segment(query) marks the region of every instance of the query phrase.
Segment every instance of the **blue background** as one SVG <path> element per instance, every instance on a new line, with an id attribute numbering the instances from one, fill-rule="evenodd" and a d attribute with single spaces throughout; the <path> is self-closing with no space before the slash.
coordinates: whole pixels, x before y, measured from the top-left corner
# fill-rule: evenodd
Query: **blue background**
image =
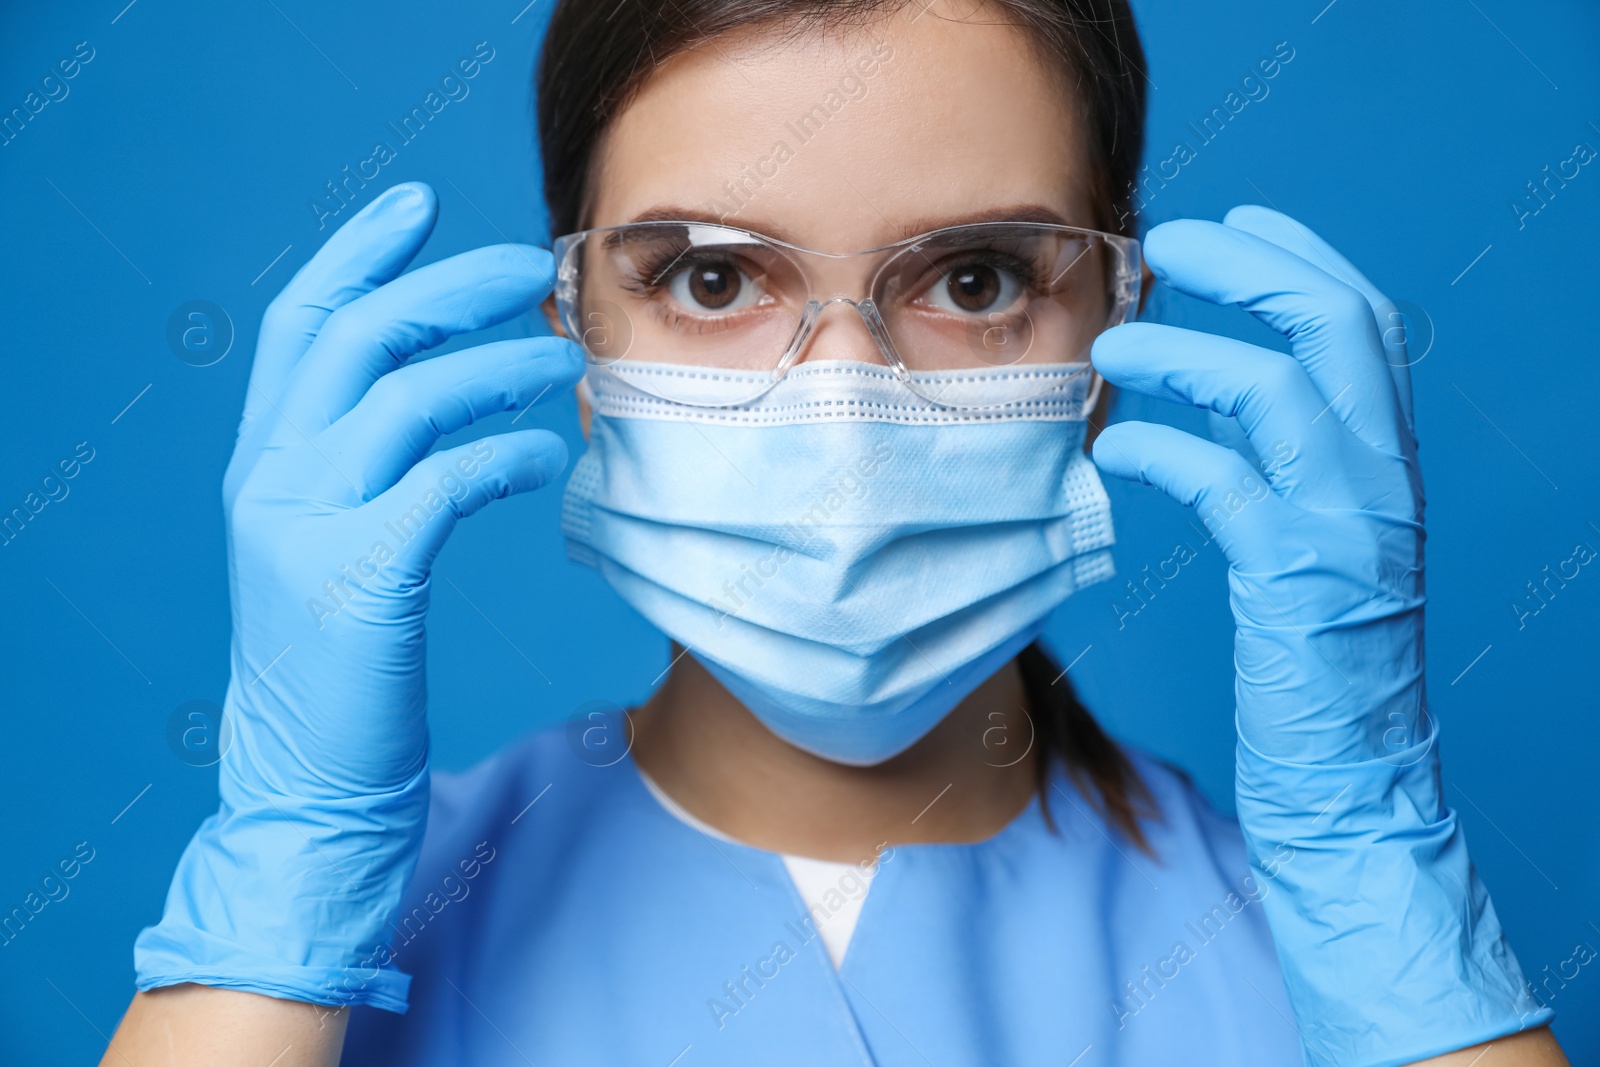
<path id="1" fill-rule="evenodd" d="M 92 1062 L 132 994 L 132 939 L 157 916 L 175 858 L 215 801 L 215 771 L 184 764 L 166 739 L 170 714 L 188 700 L 220 701 L 227 681 L 228 608 L 219 489 L 244 391 L 254 332 L 266 302 L 325 237 L 309 204 L 483 40 L 496 57 L 361 194 L 363 203 L 393 180 L 425 179 L 439 191 L 442 218 L 422 262 L 502 239 L 544 239 L 527 83 L 549 0 L 329 5 L 293 0 L 217 5 L 115 2 L 9 6 L 0 38 L 0 112 L 9 112 L 82 40 L 96 56 L 0 153 L 1 513 L 15 507 L 83 440 L 95 457 L 0 554 L 4 742 L 0 748 L 0 914 L 20 905 L 48 869 L 87 840 L 95 857 L 0 953 L 0 1030 L 12 1063 Z M 1444 725 L 1448 789 L 1527 975 L 1552 975 L 1582 942 L 1600 949 L 1597 656 L 1600 567 L 1589 565 L 1521 628 L 1510 604 L 1581 541 L 1600 548 L 1594 401 L 1600 384 L 1590 283 L 1600 240 L 1600 161 L 1588 165 L 1522 226 L 1510 205 L 1581 141 L 1600 149 L 1600 15 L 1575 1 L 1530 7 L 1501 0 L 1395 6 L 1368 0 L 1148 1 L 1136 4 L 1151 64 L 1150 160 L 1157 161 L 1283 40 L 1296 52 L 1269 87 L 1148 202 L 1147 221 L 1221 215 L 1236 202 L 1266 202 L 1308 222 L 1412 309 L 1413 335 L 1435 334 L 1414 375 L 1429 494 L 1431 704 Z M 442 556 L 430 624 L 435 764 L 460 769 L 534 726 L 569 716 L 587 702 L 637 700 L 666 664 L 666 644 L 590 573 L 566 562 L 557 528 L 558 491 L 503 501 L 462 527 Z M 1086 591 L 1059 612 L 1049 632 L 1092 709 L 1115 734 L 1182 763 L 1221 806 L 1232 807 L 1231 637 L 1222 560 L 1213 546 L 1119 629 L 1112 586 Z M 1113 484 L 1123 574 L 1169 557 L 1189 516 L 1151 490 Z M 180 362 L 165 341 L 169 314 L 196 298 L 220 304 L 238 329 L 231 353 L 211 367 Z M 1573 1062 L 1600 1062 L 1600 960 L 1547 994 Z M 1156 309 L 1167 321 L 1264 339 L 1244 317 L 1162 295 Z M 527 416 L 581 446 L 570 396 Z M 1129 399 L 1118 417 L 1165 419 L 1203 432 L 1203 419 Z"/>

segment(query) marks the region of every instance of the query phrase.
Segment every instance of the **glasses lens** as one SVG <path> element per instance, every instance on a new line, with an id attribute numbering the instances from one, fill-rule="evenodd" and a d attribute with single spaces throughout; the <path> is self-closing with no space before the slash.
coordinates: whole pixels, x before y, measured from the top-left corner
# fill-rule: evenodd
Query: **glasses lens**
<path id="1" fill-rule="evenodd" d="M 1101 331 L 1124 320 L 1137 294 L 1138 267 L 1123 247 L 1099 233 L 1038 225 L 998 223 L 940 231 L 897 254 L 880 269 L 872 294 L 889 339 L 913 376 L 911 385 L 928 399 L 964 407 L 974 403 L 1009 403 L 1058 388 L 1063 381 L 1087 370 L 1044 365 L 1087 364 L 1090 345 Z M 967 384 L 974 369 L 985 372 L 981 390 Z"/>
<path id="2" fill-rule="evenodd" d="M 1136 244 L 1093 231 L 1030 223 L 986 223 L 940 230 L 888 254 L 872 276 L 871 298 L 858 304 L 870 333 L 912 373 L 907 384 L 927 400 L 960 408 L 1008 404 L 1052 391 L 1087 371 L 1089 349 L 1098 333 L 1128 317 L 1137 299 L 1140 264 Z M 751 232 L 712 224 L 660 222 L 591 231 L 562 240 L 557 298 L 568 333 L 583 345 L 590 360 L 648 393 L 684 404 L 719 406 L 742 403 L 766 392 L 806 319 L 810 287 L 796 255 Z"/>
<path id="3" fill-rule="evenodd" d="M 652 394 L 683 403 L 737 403 L 765 390 L 803 315 L 807 288 L 799 269 L 784 253 L 755 235 L 726 226 L 678 223 L 647 223 L 588 233 L 568 248 L 562 270 L 562 303 L 569 333 L 583 345 L 592 363 L 605 366 Z M 706 375 L 663 372 L 659 364 L 706 368 Z"/>

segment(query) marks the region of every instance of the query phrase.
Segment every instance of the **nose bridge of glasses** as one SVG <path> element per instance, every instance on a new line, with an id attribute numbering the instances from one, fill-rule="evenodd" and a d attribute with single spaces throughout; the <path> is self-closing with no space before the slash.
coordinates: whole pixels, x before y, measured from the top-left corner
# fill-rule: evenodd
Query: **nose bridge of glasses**
<path id="1" fill-rule="evenodd" d="M 803 360 L 853 360 L 863 362 L 883 362 L 899 373 L 899 360 L 888 340 L 872 299 L 874 285 L 885 258 L 884 249 L 874 249 L 843 253 L 791 248 L 790 253 L 800 261 L 807 289 L 805 311 L 783 363 L 785 368 Z"/>
<path id="2" fill-rule="evenodd" d="M 805 360 L 848 360 L 885 363 L 898 373 L 900 369 L 898 357 L 889 343 L 880 317 L 872 300 L 840 296 L 819 299 L 814 297 L 807 302 L 800 322 L 782 362 L 783 369 Z"/>
<path id="3" fill-rule="evenodd" d="M 883 256 L 878 250 L 838 253 L 791 247 L 789 253 L 797 261 L 806 286 L 808 300 L 826 305 L 842 301 L 853 305 L 869 297 Z"/>

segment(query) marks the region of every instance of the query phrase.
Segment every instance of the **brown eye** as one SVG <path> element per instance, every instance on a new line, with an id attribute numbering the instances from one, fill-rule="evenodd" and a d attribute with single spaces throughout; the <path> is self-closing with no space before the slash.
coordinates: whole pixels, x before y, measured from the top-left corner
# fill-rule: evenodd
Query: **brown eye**
<path id="1" fill-rule="evenodd" d="M 737 270 L 723 264 L 707 264 L 692 267 L 685 271 L 687 295 L 693 306 L 708 310 L 722 310 L 737 302 L 742 288 L 742 278 Z"/>
<path id="2" fill-rule="evenodd" d="M 1001 265 L 991 265 L 976 256 L 942 268 L 939 280 L 925 291 L 922 300 L 934 309 L 959 316 L 989 316 L 1013 312 L 1025 295 L 1026 284 L 1020 272 Z"/>
<path id="3" fill-rule="evenodd" d="M 684 311 L 702 318 L 725 317 L 759 304 L 764 297 L 759 276 L 742 267 L 738 259 L 706 254 L 693 261 L 677 265 L 662 283 L 670 300 Z"/>
<path id="4" fill-rule="evenodd" d="M 974 313 L 981 312 L 993 306 L 1000 295 L 1003 287 L 999 272 L 988 266 L 974 265 L 955 269 L 948 274 L 946 284 L 949 296 L 953 304 L 961 310 Z"/>

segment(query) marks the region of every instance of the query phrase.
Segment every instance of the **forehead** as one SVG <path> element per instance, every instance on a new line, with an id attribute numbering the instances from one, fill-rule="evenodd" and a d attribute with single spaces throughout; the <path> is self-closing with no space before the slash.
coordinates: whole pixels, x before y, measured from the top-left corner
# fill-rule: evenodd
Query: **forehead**
<path id="1" fill-rule="evenodd" d="M 1078 225 L 1092 225 L 1089 172 L 1079 118 L 1064 72 L 1045 60 L 1018 29 L 985 10 L 958 20 L 914 4 L 854 29 L 787 34 L 766 27 L 712 38 L 662 64 L 610 126 L 600 146 L 590 181 L 588 227 L 616 225 L 677 209 L 725 217 L 727 222 L 822 250 L 847 251 L 890 242 L 943 224 L 1010 207 L 1042 208 Z"/>

